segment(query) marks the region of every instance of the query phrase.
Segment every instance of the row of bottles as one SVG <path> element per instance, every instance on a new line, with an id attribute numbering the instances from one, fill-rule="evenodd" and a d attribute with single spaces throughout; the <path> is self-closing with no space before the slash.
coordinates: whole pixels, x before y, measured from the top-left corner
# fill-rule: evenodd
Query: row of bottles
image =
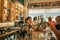
<path id="1" fill-rule="evenodd" d="M 0 0 L 0 22 L 2 22 L 13 21 L 17 20 L 17 14 L 21 15 L 19 14 L 23 15 L 23 11 L 20 11 L 24 9 L 20 9 L 22 8 L 17 5 L 16 4 L 18 3 L 15 3 L 9 0 Z"/>

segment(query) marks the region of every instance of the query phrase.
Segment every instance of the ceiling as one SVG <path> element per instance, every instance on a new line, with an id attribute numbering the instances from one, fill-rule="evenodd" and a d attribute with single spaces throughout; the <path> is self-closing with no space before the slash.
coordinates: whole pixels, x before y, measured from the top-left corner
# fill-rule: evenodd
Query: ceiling
<path id="1" fill-rule="evenodd" d="M 18 2 L 20 2 L 23 6 L 24 4 L 24 0 L 18 0 Z"/>
<path id="2" fill-rule="evenodd" d="M 22 4 L 23 6 L 24 4 L 24 0 L 8 0 L 14 3 L 17 1 L 18 2 Z"/>
<path id="3" fill-rule="evenodd" d="M 27 1 L 29 3 L 34 3 L 45 2 L 51 2 L 56 1 L 60 1 L 60 0 L 10 0 L 14 2 L 14 1 L 18 1 L 19 2 L 23 5 L 24 5 L 24 1 Z"/>
<path id="4" fill-rule="evenodd" d="M 60 0 L 29 0 L 29 3 L 33 3 L 44 2 L 49 2 L 60 1 Z"/>
<path id="5" fill-rule="evenodd" d="M 60 1 L 58 0 L 29 0 L 28 3 L 28 8 L 60 8 Z"/>

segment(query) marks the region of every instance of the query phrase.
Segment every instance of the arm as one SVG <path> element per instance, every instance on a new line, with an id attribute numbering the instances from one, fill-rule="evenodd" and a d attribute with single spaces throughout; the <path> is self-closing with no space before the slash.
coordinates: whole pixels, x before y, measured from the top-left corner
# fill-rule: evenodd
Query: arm
<path id="1" fill-rule="evenodd" d="M 51 25 L 50 26 L 51 30 L 54 32 L 58 40 L 60 40 L 60 33 L 56 28 Z"/>

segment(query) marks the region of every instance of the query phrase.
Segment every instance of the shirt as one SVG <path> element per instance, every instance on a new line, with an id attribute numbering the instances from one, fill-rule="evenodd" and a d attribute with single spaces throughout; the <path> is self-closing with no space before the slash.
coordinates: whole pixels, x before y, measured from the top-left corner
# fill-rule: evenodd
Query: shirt
<path id="1" fill-rule="evenodd" d="M 58 24 L 55 26 L 58 31 L 60 31 L 60 24 Z"/>
<path id="2" fill-rule="evenodd" d="M 50 21 L 49 24 L 53 26 L 54 28 L 55 26 L 55 22 L 54 21 Z"/>

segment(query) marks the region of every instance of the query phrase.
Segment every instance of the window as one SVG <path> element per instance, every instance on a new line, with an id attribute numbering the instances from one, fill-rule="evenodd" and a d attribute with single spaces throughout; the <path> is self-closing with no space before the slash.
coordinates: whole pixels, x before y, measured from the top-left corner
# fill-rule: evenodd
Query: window
<path id="1" fill-rule="evenodd" d="M 59 13 L 60 8 L 55 8 L 51 9 L 29 9 L 29 16 L 35 17 L 33 16 L 38 16 L 42 15 L 43 16 L 45 21 L 47 21 L 47 19 L 50 15 L 53 19 L 54 21 L 55 19 L 55 17 L 59 15 L 60 15 L 60 11 Z"/>

